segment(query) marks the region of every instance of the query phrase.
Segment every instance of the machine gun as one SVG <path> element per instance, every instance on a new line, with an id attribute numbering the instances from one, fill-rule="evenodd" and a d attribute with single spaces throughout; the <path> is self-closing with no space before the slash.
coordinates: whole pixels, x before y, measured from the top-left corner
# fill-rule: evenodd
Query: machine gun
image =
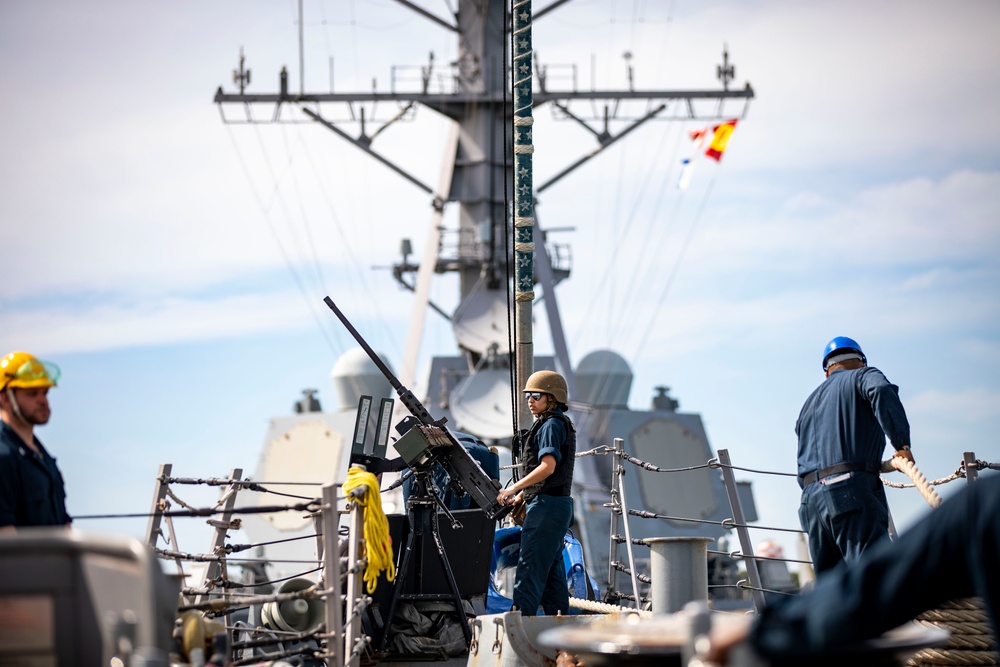
<path id="1" fill-rule="evenodd" d="M 467 493 L 491 520 L 500 520 L 511 511 L 511 506 L 499 504 L 496 499 L 501 487 L 497 481 L 489 477 L 445 425 L 446 418 L 435 420 L 423 405 L 410 390 L 404 387 L 331 299 L 328 295 L 324 301 L 372 360 L 396 392 L 401 402 L 413 417 L 405 419 L 396 427 L 401 436 L 394 445 L 408 467 L 416 471 L 428 468 L 434 463 L 440 465 L 448 474 L 454 488 L 461 493 Z"/>

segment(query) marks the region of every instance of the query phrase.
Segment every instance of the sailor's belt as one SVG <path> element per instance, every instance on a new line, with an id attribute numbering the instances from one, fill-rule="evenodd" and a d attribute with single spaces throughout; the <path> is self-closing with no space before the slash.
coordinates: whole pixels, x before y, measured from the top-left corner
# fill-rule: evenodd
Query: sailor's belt
<path id="1" fill-rule="evenodd" d="M 874 474 L 879 473 L 879 466 L 862 462 L 849 462 L 836 464 L 832 466 L 808 473 L 799 477 L 801 487 L 803 488 L 826 477 L 842 473 L 857 471 L 863 471 Z"/>

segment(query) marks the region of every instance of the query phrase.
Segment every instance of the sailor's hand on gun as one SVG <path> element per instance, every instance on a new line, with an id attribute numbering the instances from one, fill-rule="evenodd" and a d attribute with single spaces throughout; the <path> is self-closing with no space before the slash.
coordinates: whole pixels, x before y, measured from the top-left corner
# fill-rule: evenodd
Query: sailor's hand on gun
<path id="1" fill-rule="evenodd" d="M 497 497 L 497 502 L 501 505 L 513 504 L 519 501 L 521 495 L 519 492 L 515 491 L 513 487 L 508 487 L 501 490 Z"/>

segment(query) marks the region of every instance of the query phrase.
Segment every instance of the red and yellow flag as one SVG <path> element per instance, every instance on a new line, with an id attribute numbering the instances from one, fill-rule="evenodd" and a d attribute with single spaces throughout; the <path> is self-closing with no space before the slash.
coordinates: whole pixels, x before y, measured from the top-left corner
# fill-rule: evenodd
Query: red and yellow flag
<path id="1" fill-rule="evenodd" d="M 688 133 L 691 140 L 699 142 L 703 141 L 706 136 L 708 132 L 708 127 L 696 130 L 692 130 Z"/>
<path id="2" fill-rule="evenodd" d="M 716 126 L 713 129 L 713 137 L 709 147 L 706 151 L 704 155 L 720 162 L 722 154 L 725 150 L 737 123 L 737 119 L 733 119 Z"/>

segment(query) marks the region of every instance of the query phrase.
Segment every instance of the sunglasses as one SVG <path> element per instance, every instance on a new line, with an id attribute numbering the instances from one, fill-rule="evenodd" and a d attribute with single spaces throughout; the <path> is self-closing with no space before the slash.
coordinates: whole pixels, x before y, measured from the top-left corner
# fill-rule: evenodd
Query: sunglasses
<path id="1" fill-rule="evenodd" d="M 525 399 L 532 399 L 536 401 L 540 400 L 546 394 L 542 392 L 525 392 Z"/>

